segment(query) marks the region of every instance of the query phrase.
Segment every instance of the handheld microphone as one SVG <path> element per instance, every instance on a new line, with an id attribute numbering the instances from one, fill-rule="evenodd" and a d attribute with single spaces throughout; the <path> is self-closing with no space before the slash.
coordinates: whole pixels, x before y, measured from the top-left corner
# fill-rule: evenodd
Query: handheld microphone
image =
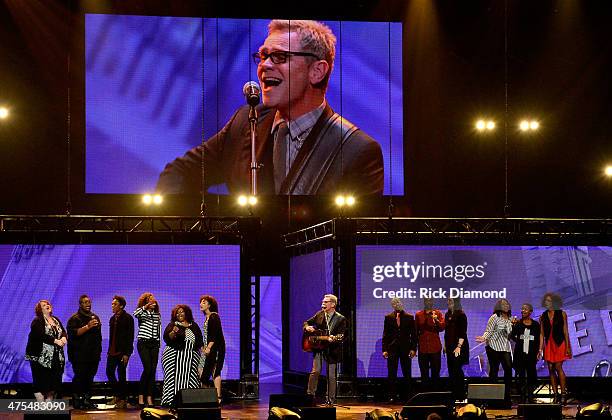
<path id="1" fill-rule="evenodd" d="M 259 84 L 253 81 L 247 81 L 243 87 L 243 93 L 246 98 L 247 103 L 251 106 L 254 107 L 259 104 L 260 100 L 260 94 L 261 90 Z"/>

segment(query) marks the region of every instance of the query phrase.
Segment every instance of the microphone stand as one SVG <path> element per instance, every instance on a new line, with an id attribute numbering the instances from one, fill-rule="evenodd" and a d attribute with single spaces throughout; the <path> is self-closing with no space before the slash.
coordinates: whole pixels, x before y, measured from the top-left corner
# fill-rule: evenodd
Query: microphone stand
<path id="1" fill-rule="evenodd" d="M 250 105 L 249 114 L 250 137 L 251 143 L 251 161 L 250 165 L 251 177 L 251 195 L 256 197 L 257 193 L 257 171 L 260 166 L 256 160 L 256 137 L 257 117 L 258 119 L 257 112 L 254 105 Z"/>

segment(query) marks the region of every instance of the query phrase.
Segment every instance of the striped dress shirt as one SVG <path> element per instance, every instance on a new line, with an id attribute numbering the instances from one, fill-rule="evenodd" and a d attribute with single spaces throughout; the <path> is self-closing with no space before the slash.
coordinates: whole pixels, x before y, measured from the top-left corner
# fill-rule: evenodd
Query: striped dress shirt
<path id="1" fill-rule="evenodd" d="M 161 319 L 161 315 L 156 312 L 144 309 L 144 307 L 140 307 L 135 310 L 133 314 L 138 320 L 139 325 L 138 336 L 138 340 L 144 339 L 149 340 L 153 339 L 160 341 Z"/>
<path id="2" fill-rule="evenodd" d="M 512 351 L 508 337 L 512 330 L 512 323 L 510 319 L 506 319 L 500 316 L 493 314 L 489 319 L 483 336 L 486 341 L 487 345 L 496 351 L 508 352 Z"/>

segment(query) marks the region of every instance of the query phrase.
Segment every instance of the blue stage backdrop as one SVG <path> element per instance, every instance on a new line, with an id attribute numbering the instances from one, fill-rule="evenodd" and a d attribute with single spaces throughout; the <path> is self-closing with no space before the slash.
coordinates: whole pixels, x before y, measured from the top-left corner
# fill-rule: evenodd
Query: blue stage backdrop
<path id="1" fill-rule="evenodd" d="M 487 363 L 484 346 L 473 339 L 482 333 L 499 297 L 509 299 L 513 315 L 519 316 L 522 303 L 531 303 L 534 308 L 533 316 L 536 320 L 543 311 L 541 301 L 545 292 L 555 292 L 563 298 L 563 308 L 567 313 L 573 358 L 564 363 L 565 372 L 571 376 L 593 376 L 606 375 L 606 361 L 612 360 L 612 247 L 506 246 L 358 246 L 356 259 L 357 269 L 357 372 L 359 377 L 386 377 L 386 362 L 383 358 L 381 341 L 384 316 L 392 311 L 390 297 L 401 297 L 407 311 L 413 314 L 422 308 L 423 297 L 434 297 L 435 307 L 446 313 L 446 298 L 460 296 L 468 319 L 468 335 L 470 343 L 470 362 L 465 369 L 467 376 L 476 377 L 487 376 Z M 537 363 L 539 376 L 548 376 L 544 361 Z M 412 363 L 412 376 L 420 376 L 416 359 Z M 447 375 L 446 363 L 443 359 L 442 376 Z"/>
<path id="2" fill-rule="evenodd" d="M 251 58 L 266 38 L 268 20 L 225 19 L 87 14 L 85 18 L 86 193 L 116 193 L 139 194 L 152 191 L 164 166 L 201 142 L 201 134 L 208 138 L 221 129 L 238 107 L 246 103 L 241 88 L 247 80 L 257 80 L 256 67 Z M 384 193 L 390 195 L 404 195 L 402 71 L 402 23 L 326 21 L 338 39 L 336 62 L 326 98 L 333 109 L 358 126 L 381 144 L 384 158 Z M 225 186 L 211 187 L 211 192 L 225 193 Z"/>
<path id="3" fill-rule="evenodd" d="M 179 303 L 190 305 L 196 321 L 201 328 L 204 318 L 199 309 L 199 296 L 208 293 L 217 299 L 227 346 L 227 352 L 222 377 L 226 379 L 238 379 L 240 374 L 240 332 L 239 328 L 240 306 L 240 247 L 231 245 L 0 245 L 0 307 L 4 311 L 0 321 L 0 355 L 0 383 L 32 382 L 30 365 L 24 358 L 30 323 L 34 316 L 34 306 L 41 298 L 50 300 L 54 308 L 53 313 L 66 325 L 70 316 L 78 310 L 79 295 L 88 294 L 92 300 L 92 311 L 101 317 L 103 342 L 102 358 L 95 380 L 106 381 L 105 369 L 109 338 L 109 320 L 112 314 L 111 304 L 114 294 L 123 295 L 127 301 L 126 310 L 131 313 L 136 307 L 140 293 L 151 291 L 159 301 L 162 317 L 162 332 L 169 320 L 172 308 Z M 128 364 L 127 380 L 138 381 L 143 370 L 136 348 Z M 74 375 L 69 362 L 64 373 L 64 381 L 70 381 Z M 161 351 L 156 380 L 163 379 Z"/>
<path id="4" fill-rule="evenodd" d="M 301 350 L 302 330 L 303 322 L 313 316 L 321 307 L 323 295 L 327 293 L 333 293 L 333 249 L 329 249 L 291 258 L 290 264 L 289 299 L 289 344 L 290 352 L 289 369 L 298 372 L 310 372 L 312 365 L 312 355 Z M 341 301 L 339 310 L 341 313 Z"/>

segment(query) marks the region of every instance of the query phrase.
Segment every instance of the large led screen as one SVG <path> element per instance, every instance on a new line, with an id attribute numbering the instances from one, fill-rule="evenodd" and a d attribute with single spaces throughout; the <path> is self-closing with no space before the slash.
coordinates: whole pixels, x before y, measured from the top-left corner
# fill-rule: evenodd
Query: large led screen
<path id="1" fill-rule="evenodd" d="M 162 319 L 162 332 L 169 321 L 172 308 L 179 303 L 189 305 L 196 321 L 201 329 L 205 316 L 199 311 L 199 297 L 205 293 L 217 298 L 227 348 L 222 377 L 226 379 L 238 379 L 240 375 L 240 300 L 240 246 L 228 245 L 219 246 L 209 245 L 0 245 L 0 306 L 4 314 L 0 317 L 0 329 L 5 332 L 0 335 L 0 383 L 23 383 L 32 381 L 30 364 L 24 359 L 30 324 L 35 315 L 34 307 L 41 298 L 52 302 L 54 315 L 66 326 L 70 316 L 78 310 L 79 296 L 86 293 L 92 299 L 92 311 L 100 317 L 102 324 L 102 356 L 95 381 L 107 381 L 105 372 L 106 356 L 109 346 L 109 320 L 112 315 L 111 304 L 114 295 L 124 296 L 127 302 L 126 311 L 131 313 L 136 309 L 138 298 L 143 292 L 153 292 L 159 303 Z M 142 372 L 142 366 L 135 344 L 133 353 L 128 364 L 127 377 L 128 381 L 138 381 Z M 68 362 L 62 380 L 71 381 L 74 372 Z M 163 339 L 156 378 L 162 381 L 161 355 L 165 346 Z M 138 323 L 135 319 L 135 329 L 137 334 Z"/>
<path id="2" fill-rule="evenodd" d="M 464 369 L 468 377 L 482 377 L 487 375 L 487 364 L 484 345 L 476 342 L 475 337 L 481 335 L 498 299 L 505 298 L 510 301 L 512 314 L 519 317 L 522 303 L 531 303 L 534 308 L 533 318 L 537 319 L 544 310 L 541 303 L 544 293 L 551 292 L 561 295 L 567 316 L 573 358 L 565 362 L 564 369 L 569 376 L 605 376 L 608 364 L 612 357 L 612 247 L 554 246 L 358 246 L 357 251 L 357 288 L 356 321 L 357 372 L 359 377 L 387 377 L 386 362 L 383 358 L 381 341 L 384 316 L 392 311 L 389 298 L 396 297 L 401 298 L 407 311 L 413 314 L 423 308 L 423 297 L 433 297 L 436 308 L 446 313 L 448 297 L 460 297 L 468 319 L 468 336 L 470 343 L 469 365 Z M 537 368 L 539 376 L 549 375 L 544 361 L 538 361 Z M 416 359 L 412 362 L 412 373 L 414 377 L 420 376 Z M 442 376 L 447 375 L 446 361 L 442 360 Z"/>
<path id="3" fill-rule="evenodd" d="M 289 346 L 290 352 L 289 369 L 298 372 L 310 372 L 312 365 L 312 355 L 302 351 L 302 341 L 303 323 L 321 309 L 321 302 L 324 294 L 333 293 L 333 249 L 328 249 L 318 252 L 292 257 L 290 261 L 289 300 Z M 341 312 L 341 301 L 338 310 Z"/>
<path id="4" fill-rule="evenodd" d="M 257 81 L 257 68 L 250 54 L 258 51 L 267 35 L 268 20 L 85 14 L 85 21 L 85 189 L 85 193 L 139 194 L 155 190 L 164 167 L 222 129 L 238 108 L 244 105 L 243 84 L 251 80 Z M 402 103 L 402 26 L 395 22 L 356 22 L 324 21 L 337 37 L 336 58 L 326 97 L 331 108 L 369 135 L 382 149 L 384 194 L 400 196 L 404 194 Z M 228 168 L 218 168 L 210 161 L 210 167 L 204 167 L 206 183 L 212 193 L 228 193 L 228 175 L 216 180 L 214 173 Z M 202 179 L 200 165 L 194 164 L 188 180 L 199 188 Z M 347 167 L 352 160 L 351 144 L 346 143 L 342 159 Z M 247 149 L 244 165 L 234 168 L 233 172 L 248 173 L 250 163 Z M 321 168 L 315 157 L 309 157 L 308 164 Z M 262 178 L 270 164 L 260 171 Z M 369 162 L 370 152 L 362 158 Z"/>

